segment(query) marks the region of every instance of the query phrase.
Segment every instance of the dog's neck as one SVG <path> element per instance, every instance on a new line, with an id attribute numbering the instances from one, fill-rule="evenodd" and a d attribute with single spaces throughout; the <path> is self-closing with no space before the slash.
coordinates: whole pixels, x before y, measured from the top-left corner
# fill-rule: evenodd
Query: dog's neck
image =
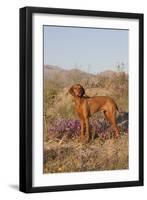
<path id="1" fill-rule="evenodd" d="M 80 102 L 80 101 L 82 97 L 74 96 L 74 101 L 76 102 Z"/>
<path id="2" fill-rule="evenodd" d="M 76 105 L 80 105 L 83 101 L 84 100 L 84 96 L 82 97 L 75 96 L 74 99 L 74 101 Z"/>

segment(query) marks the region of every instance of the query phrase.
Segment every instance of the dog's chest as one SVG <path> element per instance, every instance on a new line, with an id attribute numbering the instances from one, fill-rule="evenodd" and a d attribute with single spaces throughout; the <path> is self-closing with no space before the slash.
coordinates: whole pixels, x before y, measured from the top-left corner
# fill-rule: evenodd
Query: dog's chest
<path id="1" fill-rule="evenodd" d="M 82 114 L 83 112 L 82 106 L 80 104 L 76 104 L 75 107 L 76 111 L 78 114 Z"/>
<path id="2" fill-rule="evenodd" d="M 90 111 L 89 108 L 89 107 L 86 100 L 81 102 L 76 102 L 75 107 L 76 111 L 80 118 L 84 118 L 88 116 L 89 116 L 90 113 L 88 112 Z"/>

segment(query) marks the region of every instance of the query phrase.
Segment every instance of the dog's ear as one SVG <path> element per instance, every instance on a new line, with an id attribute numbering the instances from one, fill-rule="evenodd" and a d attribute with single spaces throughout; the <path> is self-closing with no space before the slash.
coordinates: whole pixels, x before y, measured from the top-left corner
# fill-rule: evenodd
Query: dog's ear
<path id="1" fill-rule="evenodd" d="M 85 90 L 81 85 L 81 93 L 82 91 L 81 96 L 81 97 L 85 94 Z"/>
<path id="2" fill-rule="evenodd" d="M 74 90 L 73 89 L 73 85 L 69 90 L 68 92 L 73 96 L 75 96 Z"/>

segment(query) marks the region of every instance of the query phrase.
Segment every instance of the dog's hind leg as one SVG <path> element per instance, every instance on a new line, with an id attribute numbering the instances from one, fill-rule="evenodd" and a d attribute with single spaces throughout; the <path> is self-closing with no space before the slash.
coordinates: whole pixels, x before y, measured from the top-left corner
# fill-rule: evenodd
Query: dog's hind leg
<path id="1" fill-rule="evenodd" d="M 116 121 L 116 111 L 108 112 L 110 111 L 105 111 L 104 113 L 106 119 L 108 119 L 106 120 L 110 122 L 112 126 L 115 131 L 115 135 L 117 138 L 120 134 Z"/>

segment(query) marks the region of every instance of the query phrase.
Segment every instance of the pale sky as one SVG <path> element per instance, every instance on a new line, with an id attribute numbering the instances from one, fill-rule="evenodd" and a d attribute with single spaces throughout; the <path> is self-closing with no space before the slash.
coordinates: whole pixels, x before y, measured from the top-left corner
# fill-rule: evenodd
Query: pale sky
<path id="1" fill-rule="evenodd" d="M 127 30 L 110 29 L 88 28 L 70 27 L 48 26 L 44 26 L 44 64 L 56 65 L 60 67 L 65 69 L 69 69 L 76 68 L 91 73 L 95 73 L 107 70 L 116 70 L 116 65 L 123 63 L 126 71 L 128 71 L 128 39 L 129 31 Z"/>

